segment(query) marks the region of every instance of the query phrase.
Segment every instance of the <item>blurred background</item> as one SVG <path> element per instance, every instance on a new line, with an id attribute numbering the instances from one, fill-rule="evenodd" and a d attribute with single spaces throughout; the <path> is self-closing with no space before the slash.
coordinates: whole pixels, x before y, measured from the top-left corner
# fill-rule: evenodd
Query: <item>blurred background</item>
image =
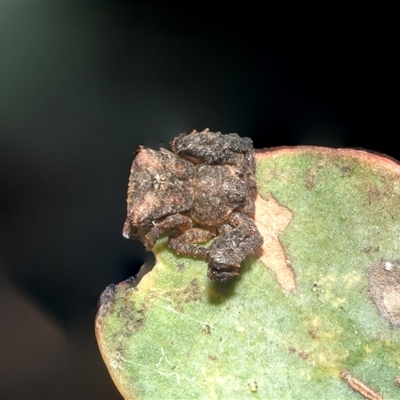
<path id="1" fill-rule="evenodd" d="M 394 121 L 395 34 L 389 18 L 390 11 L 337 9 L 326 4 L 325 9 L 252 8 L 251 4 L 232 9 L 191 5 L 186 8 L 173 3 L 146 2 L 1 2 L 0 7 L 0 399 L 121 399 L 110 378 L 98 350 L 93 329 L 98 297 L 108 284 L 120 282 L 135 274 L 146 259 L 151 259 L 139 242 L 124 240 L 121 234 L 126 212 L 125 198 L 130 167 L 137 145 L 166 145 L 178 133 L 207 128 L 226 133 L 235 132 L 252 138 L 256 148 L 308 144 L 338 147 L 362 147 L 400 158 Z"/>

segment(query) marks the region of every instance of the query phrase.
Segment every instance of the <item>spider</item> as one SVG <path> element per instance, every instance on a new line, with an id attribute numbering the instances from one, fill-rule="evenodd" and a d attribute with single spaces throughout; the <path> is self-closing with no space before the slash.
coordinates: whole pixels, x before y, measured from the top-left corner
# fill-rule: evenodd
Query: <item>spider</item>
<path id="1" fill-rule="evenodd" d="M 171 151 L 161 148 L 159 151 L 140 146 L 132 165 L 129 181 L 127 200 L 127 216 L 122 234 L 127 238 L 142 238 L 148 250 L 152 249 L 159 237 L 166 232 L 169 233 L 168 244 L 177 254 L 205 259 L 208 264 L 207 276 L 213 281 L 224 282 L 238 275 L 241 262 L 258 247 L 263 244 L 263 239 L 253 220 L 255 198 L 257 193 L 257 188 L 254 176 L 255 166 L 252 141 L 248 138 L 242 138 L 233 133 L 229 134 L 214 133 L 206 129 L 200 132 L 194 131 L 188 134 L 182 134 L 171 141 Z M 213 238 L 209 247 L 200 245 Z"/>

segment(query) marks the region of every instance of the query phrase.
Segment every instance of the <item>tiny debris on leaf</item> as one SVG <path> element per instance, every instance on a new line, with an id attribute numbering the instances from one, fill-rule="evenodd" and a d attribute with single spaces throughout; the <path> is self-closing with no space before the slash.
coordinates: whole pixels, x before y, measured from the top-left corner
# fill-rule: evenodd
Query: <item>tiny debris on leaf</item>
<path id="1" fill-rule="evenodd" d="M 364 397 L 369 400 L 383 400 L 383 397 L 352 374 L 351 372 L 347 371 L 343 371 L 341 374 L 342 379 L 355 391 L 362 395 Z"/>

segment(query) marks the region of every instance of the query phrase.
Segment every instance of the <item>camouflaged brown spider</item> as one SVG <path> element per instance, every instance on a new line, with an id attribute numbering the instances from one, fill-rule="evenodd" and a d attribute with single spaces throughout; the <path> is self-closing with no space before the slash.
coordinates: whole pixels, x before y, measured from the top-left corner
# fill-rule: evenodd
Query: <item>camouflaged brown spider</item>
<path id="1" fill-rule="evenodd" d="M 207 276 L 215 282 L 224 282 L 238 275 L 241 262 L 258 247 L 263 244 L 263 240 L 253 220 L 255 198 L 257 193 L 257 188 L 254 176 L 255 166 L 252 141 L 248 138 L 242 138 L 235 134 L 212 133 L 207 129 L 200 132 L 194 131 L 189 134 L 182 134 L 171 141 L 172 152 L 163 148 L 158 151 L 140 146 L 132 165 L 129 181 L 127 200 L 127 216 L 122 234 L 127 238 L 135 238 L 142 237 L 148 250 L 152 249 L 158 238 L 165 232 L 169 232 L 168 244 L 177 254 L 206 259 L 208 266 Z M 208 241 L 215 236 L 209 248 L 199 245 Z"/>

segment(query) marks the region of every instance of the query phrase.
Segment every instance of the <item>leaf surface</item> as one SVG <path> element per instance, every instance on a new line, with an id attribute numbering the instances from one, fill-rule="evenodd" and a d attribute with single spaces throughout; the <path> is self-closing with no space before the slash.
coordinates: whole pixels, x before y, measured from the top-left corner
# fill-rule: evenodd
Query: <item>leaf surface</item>
<path id="1" fill-rule="evenodd" d="M 204 261 L 178 256 L 166 246 L 166 237 L 160 239 L 154 249 L 158 264 L 139 281 L 132 279 L 110 287 L 103 293 L 96 321 L 96 335 L 103 358 L 116 385 L 125 399 L 247 399 L 339 399 L 380 398 L 391 399 L 400 398 L 400 389 L 395 383 L 400 374 L 400 255 L 400 165 L 386 157 L 361 151 L 312 147 L 297 147 L 256 151 L 259 198 L 256 205 L 256 221 L 265 239 L 264 247 L 242 264 L 239 277 L 222 284 L 211 282 L 206 276 L 207 265 Z"/>

